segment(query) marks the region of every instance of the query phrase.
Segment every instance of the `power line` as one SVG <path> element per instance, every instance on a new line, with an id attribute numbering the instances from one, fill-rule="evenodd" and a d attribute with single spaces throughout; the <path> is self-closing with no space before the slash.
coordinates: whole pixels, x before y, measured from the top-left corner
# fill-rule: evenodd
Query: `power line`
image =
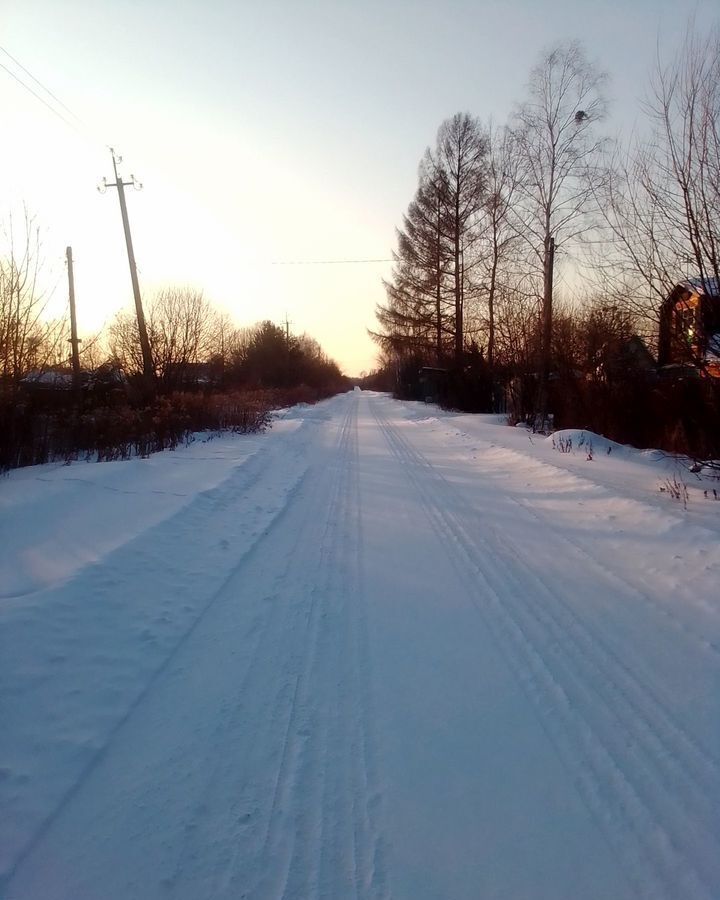
<path id="1" fill-rule="evenodd" d="M 273 261 L 269 264 L 276 266 L 293 265 L 334 265 L 357 264 L 368 264 L 392 262 L 395 261 L 391 258 L 375 258 L 373 259 L 357 259 L 315 260 L 301 260 L 279 261 Z"/>
<path id="2" fill-rule="evenodd" d="M 54 93 L 26 67 L 4 47 L 0 46 L 0 50 L 8 59 L 31 79 L 35 84 L 72 117 L 72 121 L 55 106 L 35 90 L 6 65 L 0 61 L 0 67 L 6 72 L 22 87 L 26 90 L 64 123 L 86 141 L 94 145 L 100 145 L 101 143 L 96 136 L 92 135 L 86 123 L 75 113 Z"/>
<path id="3" fill-rule="evenodd" d="M 23 87 L 60 119 L 69 127 L 82 136 L 85 137 L 78 127 L 68 119 L 57 109 L 49 103 L 39 94 L 23 81 L 13 72 L 0 61 L 0 67 L 5 71 Z"/>
<path id="4" fill-rule="evenodd" d="M 8 51 L 4 47 L 0 46 L 0 50 L 17 66 L 26 74 L 48 95 L 57 103 L 79 123 L 84 126 L 86 124 L 61 100 Z"/>

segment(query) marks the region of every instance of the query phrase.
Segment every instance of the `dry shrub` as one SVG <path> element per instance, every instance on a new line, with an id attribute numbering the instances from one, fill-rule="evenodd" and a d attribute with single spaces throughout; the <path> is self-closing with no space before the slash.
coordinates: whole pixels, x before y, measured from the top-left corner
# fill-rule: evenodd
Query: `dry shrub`
<path id="1" fill-rule="evenodd" d="M 255 392 L 237 393 L 208 395 L 178 393 L 159 398 L 152 403 L 142 406 L 132 406 L 128 404 L 39 409 L 29 404 L 0 402 L 0 470 L 58 460 L 93 459 L 100 461 L 123 459 L 141 456 L 189 443 L 197 431 L 228 431 L 246 433 L 262 431 L 269 424 L 271 405 L 265 397 Z"/>
<path id="2" fill-rule="evenodd" d="M 263 431 L 269 424 L 272 410 L 302 403 L 313 403 L 335 392 L 301 385 L 292 388 L 204 393 L 196 392 L 177 392 L 159 397 L 150 403 L 132 402 L 121 393 L 100 402 L 89 396 L 75 404 L 70 393 L 22 400 L 0 396 L 0 473 L 13 468 L 58 460 L 93 459 L 104 461 L 143 456 L 189 443 L 197 432 L 219 432 L 250 433 Z"/>
<path id="3" fill-rule="evenodd" d="M 615 380 L 611 383 L 565 378 L 552 384 L 551 401 L 556 428 L 582 428 L 602 434 L 616 441 L 640 447 L 652 447 L 701 459 L 720 458 L 720 384 L 709 378 L 681 378 L 667 381 L 636 377 Z"/>

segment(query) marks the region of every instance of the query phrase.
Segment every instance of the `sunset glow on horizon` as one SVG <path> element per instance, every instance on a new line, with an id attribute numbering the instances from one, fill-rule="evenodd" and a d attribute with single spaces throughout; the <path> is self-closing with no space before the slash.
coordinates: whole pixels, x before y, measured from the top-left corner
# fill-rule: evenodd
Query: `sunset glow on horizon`
<path id="1" fill-rule="evenodd" d="M 51 312 L 62 315 L 66 304 L 64 247 L 73 245 L 80 330 L 87 334 L 101 329 L 132 297 L 115 190 L 99 195 L 95 187 L 113 173 L 109 145 L 123 156 L 122 171 L 144 183 L 142 192 L 128 192 L 129 212 L 142 291 L 146 296 L 165 284 L 191 284 L 241 325 L 289 317 L 294 332 L 312 334 L 349 375 L 373 368 L 376 349 L 368 335 L 391 262 L 291 266 L 283 263 L 347 260 L 387 260 L 394 249 L 395 229 L 414 194 L 418 162 L 442 120 L 460 109 L 501 124 L 522 96 L 528 71 L 545 45 L 575 36 L 611 75 L 609 133 L 633 126 L 658 45 L 675 48 L 692 12 L 700 26 L 715 14 L 714 3 L 641 2 L 620 6 L 557 2 L 540 9 L 530 2 L 443 5 L 316 2 L 310 5 L 215 2 L 206 7 L 190 2 L 8 2 L 4 3 L 1 45 L 67 107 L 56 104 L 9 56 L 0 54 L 0 92 L 8 137 L 0 150 L 1 221 L 27 207 L 43 232 L 44 277 L 53 295 Z M 18 83 L 16 77 L 42 95 L 58 116 Z"/>

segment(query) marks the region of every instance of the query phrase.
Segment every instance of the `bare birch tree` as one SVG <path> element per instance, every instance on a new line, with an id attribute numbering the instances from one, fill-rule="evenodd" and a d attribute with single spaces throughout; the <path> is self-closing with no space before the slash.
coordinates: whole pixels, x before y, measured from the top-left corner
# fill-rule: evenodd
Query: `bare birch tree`
<path id="1" fill-rule="evenodd" d="M 594 197 L 593 184 L 601 173 L 600 154 L 605 142 L 596 136 L 595 124 L 606 116 L 606 103 L 604 95 L 605 76 L 587 58 L 580 44 L 574 42 L 559 45 L 547 52 L 531 72 L 527 99 L 517 110 L 513 124 L 513 133 L 520 156 L 520 175 L 515 208 L 517 233 L 524 239 L 542 274 L 542 324 L 541 396 L 546 392 L 552 341 L 552 308 L 553 266 L 556 249 L 571 244 L 587 231 Z"/>

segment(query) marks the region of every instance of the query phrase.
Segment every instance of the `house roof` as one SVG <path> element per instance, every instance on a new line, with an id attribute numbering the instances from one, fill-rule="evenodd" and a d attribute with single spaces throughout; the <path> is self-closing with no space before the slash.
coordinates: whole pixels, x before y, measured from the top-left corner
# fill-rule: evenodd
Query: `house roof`
<path id="1" fill-rule="evenodd" d="M 688 288 L 697 293 L 712 297 L 720 297 L 720 279 L 716 278 L 691 278 L 681 283 L 682 287 Z"/>
<path id="2" fill-rule="evenodd" d="M 21 380 L 21 384 L 55 388 L 69 388 L 72 384 L 72 374 L 54 369 L 44 371 L 36 370 L 28 372 Z"/>

